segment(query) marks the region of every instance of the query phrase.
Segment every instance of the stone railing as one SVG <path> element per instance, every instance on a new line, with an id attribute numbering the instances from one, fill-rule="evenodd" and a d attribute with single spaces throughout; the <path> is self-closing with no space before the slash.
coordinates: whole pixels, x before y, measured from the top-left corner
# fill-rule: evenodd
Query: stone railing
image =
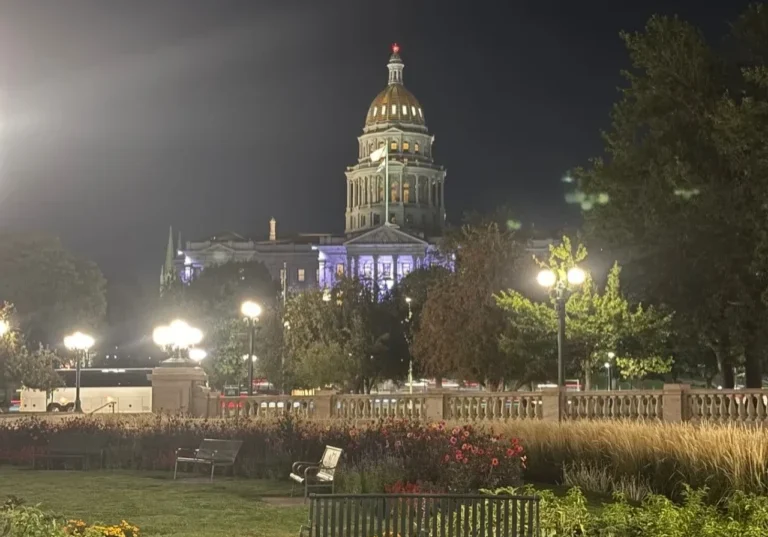
<path id="1" fill-rule="evenodd" d="M 687 393 L 687 406 L 686 411 L 689 421 L 696 423 L 702 422 L 735 423 L 751 423 L 764 424 L 768 419 L 768 391 L 756 389 L 748 390 L 693 390 Z"/>
<path id="2" fill-rule="evenodd" d="M 604 418 L 611 419 L 646 419 L 657 420 L 663 417 L 663 391 L 637 391 L 601 391 L 579 392 L 566 392 L 562 418 L 571 420 Z"/>
<path id="3" fill-rule="evenodd" d="M 203 417 L 274 417 L 290 414 L 304 418 L 322 420 L 372 420 L 391 417 L 411 418 L 434 421 L 449 420 L 472 422 L 496 422 L 518 420 L 568 421 L 603 419 L 699 423 L 703 422 L 761 424 L 768 422 L 768 390 L 692 390 L 686 385 L 668 384 L 661 390 L 602 391 L 576 392 L 548 388 L 537 392 L 456 392 L 405 394 L 340 395 L 224 397 L 213 391 L 207 394 L 207 404 L 195 405 L 203 411 L 197 414 Z"/>

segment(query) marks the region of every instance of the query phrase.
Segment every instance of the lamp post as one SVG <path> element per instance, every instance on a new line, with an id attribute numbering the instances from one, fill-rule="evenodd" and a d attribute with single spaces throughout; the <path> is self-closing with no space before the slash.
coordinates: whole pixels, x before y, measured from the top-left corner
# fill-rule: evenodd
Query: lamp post
<path id="1" fill-rule="evenodd" d="M 77 413 L 82 413 L 82 408 L 80 395 L 81 373 L 81 357 L 83 356 L 87 359 L 89 350 L 94 344 L 94 339 L 90 336 L 78 331 L 71 335 L 65 337 L 64 340 L 65 347 L 69 350 L 74 352 L 76 360 L 76 383 L 75 406 L 74 411 Z"/>
<path id="2" fill-rule="evenodd" d="M 250 348 L 249 355 L 252 359 L 248 361 L 248 395 L 253 396 L 253 384 L 254 368 L 253 366 L 255 354 L 255 337 L 256 323 L 262 311 L 261 307 L 258 303 L 249 300 L 242 303 L 241 308 L 241 312 L 249 323 L 250 335 Z"/>
<path id="3" fill-rule="evenodd" d="M 609 351 L 607 354 L 609 361 L 606 361 L 604 365 L 607 371 L 608 387 L 608 391 L 612 391 L 612 383 L 611 366 L 611 362 L 615 356 L 615 352 Z"/>
<path id="4" fill-rule="evenodd" d="M 410 334 L 408 340 L 409 346 L 409 367 L 408 372 L 409 390 L 409 394 L 413 395 L 413 359 L 411 354 L 410 343 Z M 409 327 L 409 333 L 412 326 L 410 324 L 412 320 L 412 307 L 411 309 L 412 297 L 405 297 L 405 301 L 408 307 L 408 316 L 407 320 Z"/>
<path id="5" fill-rule="evenodd" d="M 198 329 L 191 326 L 183 320 L 175 320 L 169 325 L 156 327 L 153 332 L 153 341 L 160 347 L 173 351 L 172 356 L 161 363 L 167 366 L 184 366 L 189 365 L 189 360 L 184 357 L 183 352 L 193 346 L 201 342 L 203 338 L 202 332 Z M 195 361 L 199 361 L 192 357 L 191 348 L 189 358 Z M 200 356 L 198 352 L 196 356 Z"/>
<path id="6" fill-rule="evenodd" d="M 547 288 L 554 297 L 558 319 L 558 332 L 557 336 L 558 352 L 558 387 L 565 387 L 564 355 L 565 351 L 565 337 L 566 315 L 565 308 L 567 299 L 573 286 L 581 285 L 586 280 L 586 273 L 581 269 L 577 267 L 572 267 L 566 273 L 561 274 L 562 271 L 555 271 L 548 269 L 540 271 L 537 277 L 537 282 L 543 287 Z"/>
<path id="7" fill-rule="evenodd" d="M 285 356 L 286 350 L 285 339 L 285 335 L 284 337 L 281 355 L 281 395 L 285 395 Z M 287 319 L 284 324 L 285 331 L 289 331 L 291 327 L 290 323 Z"/>

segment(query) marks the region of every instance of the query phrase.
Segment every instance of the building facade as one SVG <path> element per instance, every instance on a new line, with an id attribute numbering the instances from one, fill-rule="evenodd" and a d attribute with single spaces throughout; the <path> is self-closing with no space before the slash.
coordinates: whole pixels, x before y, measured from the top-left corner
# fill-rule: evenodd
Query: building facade
<path id="1" fill-rule="evenodd" d="M 346 169 L 345 235 L 317 234 L 302 234 L 286 237 L 279 236 L 275 219 L 270 220 L 268 237 L 261 239 L 248 238 L 232 232 L 213 235 L 204 239 L 175 244 L 171 233 L 161 276 L 161 289 L 176 277 L 187 283 L 208 266 L 234 261 L 259 261 L 265 264 L 274 278 L 292 289 L 331 287 L 340 276 L 351 275 L 372 279 L 390 287 L 413 270 L 439 262 L 436 242 L 443 232 L 446 216 L 444 197 L 446 170 L 435 161 L 433 151 L 435 137 L 428 132 L 423 107 L 413 94 L 405 88 L 403 81 L 404 66 L 398 45 L 393 45 L 388 64 L 388 84 L 376 96 L 368 109 L 362 133 L 358 138 L 358 161 Z M 384 159 L 376 159 L 376 152 L 384 149 Z"/>

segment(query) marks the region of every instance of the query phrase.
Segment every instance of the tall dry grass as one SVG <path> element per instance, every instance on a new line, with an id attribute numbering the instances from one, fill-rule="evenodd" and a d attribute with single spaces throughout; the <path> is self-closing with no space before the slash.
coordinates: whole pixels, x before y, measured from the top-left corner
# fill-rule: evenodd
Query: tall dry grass
<path id="1" fill-rule="evenodd" d="M 508 422 L 493 428 L 505 436 L 515 436 L 520 438 L 528 456 L 528 468 L 525 475 L 526 480 L 553 483 L 562 482 L 562 467 L 576 463 L 605 467 L 617 478 L 632 477 L 648 483 L 654 492 L 678 499 L 686 483 L 694 488 L 707 487 L 711 501 L 720 501 L 735 491 L 768 494 L 768 430 L 738 426 L 729 426 L 645 423 L 613 421 L 588 421 L 557 423 L 534 421 Z"/>

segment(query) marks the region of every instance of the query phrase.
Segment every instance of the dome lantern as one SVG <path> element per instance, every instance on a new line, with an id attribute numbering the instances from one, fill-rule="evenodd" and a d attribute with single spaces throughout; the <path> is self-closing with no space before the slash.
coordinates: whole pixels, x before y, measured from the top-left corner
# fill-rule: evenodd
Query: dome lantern
<path id="1" fill-rule="evenodd" d="M 389 75 L 389 85 L 396 84 L 403 84 L 403 73 L 404 65 L 399 55 L 400 46 L 395 42 L 392 46 L 392 54 L 388 63 Z"/>
<path id="2" fill-rule="evenodd" d="M 387 87 L 378 94 L 369 108 L 365 123 L 366 133 L 371 129 L 387 128 L 396 125 L 401 128 L 410 128 L 422 132 L 427 131 L 421 106 L 415 97 L 403 84 L 403 74 L 404 64 L 399 54 L 400 46 L 395 42 L 391 47 L 392 52 L 387 65 L 389 74 Z"/>

